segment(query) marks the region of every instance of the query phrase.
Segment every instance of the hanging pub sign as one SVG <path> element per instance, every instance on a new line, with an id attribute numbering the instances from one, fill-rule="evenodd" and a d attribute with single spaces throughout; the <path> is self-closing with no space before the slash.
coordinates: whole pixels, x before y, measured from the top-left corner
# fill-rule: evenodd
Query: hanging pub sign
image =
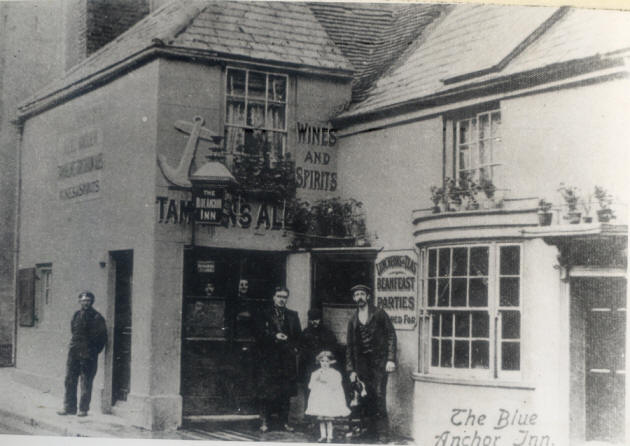
<path id="1" fill-rule="evenodd" d="M 417 254 L 412 250 L 401 250 L 397 251 L 380 251 L 375 263 L 375 273 L 376 283 L 375 294 L 375 305 L 387 312 L 396 330 L 411 330 L 415 328 L 417 320 L 417 304 L 418 300 L 417 287 Z"/>
<path id="2" fill-rule="evenodd" d="M 193 187 L 193 199 L 195 222 L 202 224 L 207 224 L 216 225 L 221 224 L 223 215 L 223 207 L 225 188 L 198 187 Z"/>

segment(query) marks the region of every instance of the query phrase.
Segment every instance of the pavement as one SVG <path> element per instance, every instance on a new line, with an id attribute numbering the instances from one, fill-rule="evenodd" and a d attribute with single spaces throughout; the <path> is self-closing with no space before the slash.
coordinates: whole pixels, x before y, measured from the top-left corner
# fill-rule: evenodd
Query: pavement
<path id="1" fill-rule="evenodd" d="M 59 396 L 29 386 L 15 379 L 13 367 L 0 367 L 0 444 L 18 444 L 5 440 L 21 438 L 17 436 L 87 437 L 106 439 L 145 439 L 215 441 L 302 443 L 315 443 L 319 433 L 317 426 L 296 423 L 296 432 L 272 430 L 263 434 L 258 431 L 258 420 L 235 422 L 198 421 L 185 423 L 182 428 L 172 431 L 150 431 L 133 425 L 125 418 L 109 414 L 103 414 L 97 409 L 89 412 L 88 417 L 61 416 L 56 413 L 61 407 L 61 400 Z M 343 425 L 336 432 L 335 443 L 345 442 Z M 395 439 L 389 444 L 408 444 L 407 439 Z"/>

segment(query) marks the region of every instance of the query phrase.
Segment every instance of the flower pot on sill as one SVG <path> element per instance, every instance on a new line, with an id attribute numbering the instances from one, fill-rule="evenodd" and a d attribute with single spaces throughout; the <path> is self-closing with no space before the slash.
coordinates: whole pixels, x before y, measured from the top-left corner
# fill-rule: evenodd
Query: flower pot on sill
<path id="1" fill-rule="evenodd" d="M 576 224 L 580 223 L 581 217 L 581 212 L 573 211 L 569 211 L 567 214 L 566 218 L 570 224 Z"/>
<path id="2" fill-rule="evenodd" d="M 587 223 L 592 223 L 592 219 L 593 220 L 591 216 L 585 216 L 583 217 L 582 218 L 583 222 L 589 224 Z"/>
<path id="3" fill-rule="evenodd" d="M 538 212 L 538 221 L 540 226 L 547 226 L 551 225 L 553 214 L 550 212 Z"/>
<path id="4" fill-rule="evenodd" d="M 601 223 L 607 223 L 613 218 L 613 214 L 611 209 L 601 209 L 597 211 L 598 221 Z"/>
<path id="5" fill-rule="evenodd" d="M 439 205 L 435 205 L 434 207 L 433 205 L 432 212 L 434 214 L 436 214 L 441 212 L 441 209 Z"/>

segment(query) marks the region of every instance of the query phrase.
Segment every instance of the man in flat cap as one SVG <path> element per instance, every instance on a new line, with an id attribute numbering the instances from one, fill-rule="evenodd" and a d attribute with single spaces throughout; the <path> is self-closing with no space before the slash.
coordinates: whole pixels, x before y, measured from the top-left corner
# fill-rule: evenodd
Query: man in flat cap
<path id="1" fill-rule="evenodd" d="M 78 298 L 81 309 L 74 313 L 71 323 L 71 336 L 66 367 L 64 409 L 56 413 L 60 415 L 72 415 L 76 414 L 81 417 L 87 416 L 90 404 L 93 380 L 97 370 L 98 356 L 107 343 L 107 332 L 104 318 L 92 307 L 95 298 L 94 294 L 88 291 L 84 291 L 79 294 Z M 78 415 L 77 412 L 77 384 L 80 378 L 81 391 Z"/>
<path id="2" fill-rule="evenodd" d="M 352 297 L 358 308 L 348 323 L 346 358 L 346 367 L 351 383 L 358 378 L 364 383 L 367 394 L 364 401 L 363 423 L 369 434 L 377 435 L 380 442 L 387 442 L 389 430 L 386 407 L 386 391 L 388 374 L 396 370 L 396 333 L 388 315 L 381 309 L 374 307 L 371 297 L 371 289 L 364 285 L 357 285 L 351 288 Z"/>

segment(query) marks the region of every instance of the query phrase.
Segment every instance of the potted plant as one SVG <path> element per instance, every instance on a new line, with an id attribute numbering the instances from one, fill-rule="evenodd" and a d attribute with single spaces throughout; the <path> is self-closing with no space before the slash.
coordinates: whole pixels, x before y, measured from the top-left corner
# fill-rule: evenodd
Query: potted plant
<path id="1" fill-rule="evenodd" d="M 465 209 L 468 210 L 475 210 L 479 209 L 478 195 L 482 188 L 474 181 L 470 175 L 463 175 L 460 180 L 460 194 L 462 198 L 466 202 Z"/>
<path id="2" fill-rule="evenodd" d="M 607 223 L 612 219 L 616 218 L 613 211 L 611 207 L 612 203 L 612 197 L 604 188 L 599 186 L 595 186 L 594 195 L 595 198 L 598 202 L 599 208 L 597 212 L 598 217 L 598 221 L 602 223 Z"/>
<path id="3" fill-rule="evenodd" d="M 580 201 L 584 214 L 582 217 L 583 222 L 586 223 L 592 223 L 591 208 L 592 210 L 592 196 L 590 195 L 586 198 L 585 198 Z"/>
<path id="4" fill-rule="evenodd" d="M 537 212 L 539 224 L 541 226 L 549 226 L 551 223 L 553 215 L 550 211 L 553 205 L 549 202 L 547 202 L 544 198 L 539 200 L 538 205 L 538 210 Z"/>
<path id="5" fill-rule="evenodd" d="M 432 186 L 430 190 L 431 192 L 431 200 L 434 205 L 432 209 L 432 213 L 438 213 L 441 211 L 440 204 L 445 202 L 445 191 L 444 187 Z"/>
<path id="6" fill-rule="evenodd" d="M 455 211 L 460 209 L 462 202 L 462 198 L 460 189 L 457 184 L 455 180 L 451 178 L 445 178 L 444 194 L 447 211 Z"/>
<path id="7" fill-rule="evenodd" d="M 479 189 L 483 192 L 486 198 L 484 202 L 484 207 L 488 209 L 496 207 L 496 204 L 494 199 L 497 188 L 493 183 L 491 179 L 484 177 L 480 181 L 479 186 L 478 184 Z"/>
<path id="8" fill-rule="evenodd" d="M 572 186 L 568 186 L 561 183 L 558 190 L 564 199 L 567 206 L 567 213 L 564 217 L 571 224 L 576 224 L 580 222 L 581 214 L 577 209 L 579 199 L 577 193 L 577 188 Z"/>

